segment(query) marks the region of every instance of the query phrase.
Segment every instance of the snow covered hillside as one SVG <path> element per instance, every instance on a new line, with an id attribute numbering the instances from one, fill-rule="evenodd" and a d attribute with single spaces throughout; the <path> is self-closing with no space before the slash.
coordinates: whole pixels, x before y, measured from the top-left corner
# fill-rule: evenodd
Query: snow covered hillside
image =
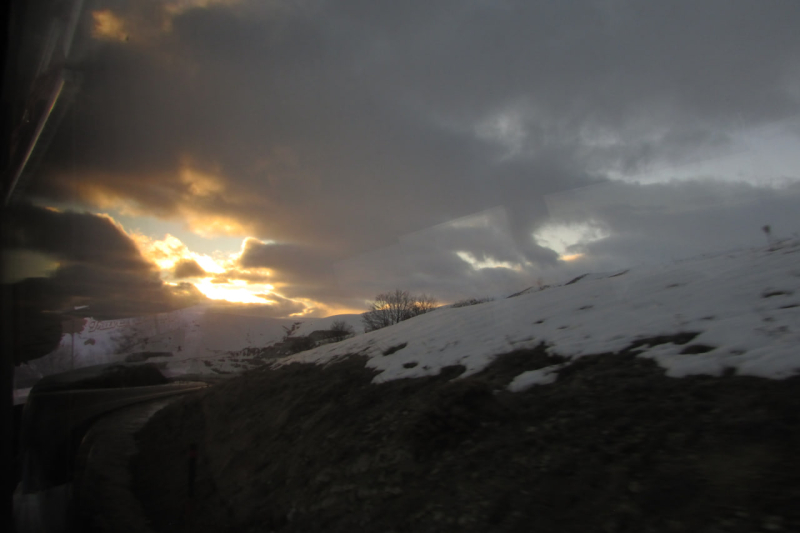
<path id="1" fill-rule="evenodd" d="M 453 365 L 466 366 L 465 377 L 483 370 L 496 355 L 544 344 L 550 353 L 573 359 L 592 354 L 613 353 L 635 345 L 641 357 L 654 359 L 672 378 L 700 374 L 719 376 L 726 372 L 779 379 L 789 377 L 800 370 L 800 243 L 794 239 L 772 247 L 713 254 L 669 264 L 609 273 L 588 275 L 558 287 L 461 308 L 442 308 L 396 325 L 334 344 L 324 346 L 272 363 L 279 366 L 294 362 L 325 363 L 350 353 L 369 356 L 368 366 L 380 371 L 373 380 L 379 382 L 438 374 L 442 368 Z M 520 374 L 509 387 L 513 390 L 523 390 L 534 384 L 553 382 L 561 365 Z"/>
<path id="2" fill-rule="evenodd" d="M 561 286 L 523 292 L 516 296 L 458 308 L 444 307 L 400 324 L 277 360 L 272 352 L 266 359 L 276 366 L 294 362 L 323 363 L 351 353 L 370 356 L 369 366 L 380 371 L 375 382 L 439 374 L 441 368 L 458 364 L 466 367 L 465 377 L 481 371 L 499 354 L 546 344 L 550 353 L 573 359 L 584 355 L 617 352 L 636 344 L 641 356 L 656 360 L 672 378 L 695 374 L 720 375 L 725 372 L 781 379 L 796 374 L 800 368 L 800 241 L 792 240 L 773 247 L 720 253 L 657 266 L 582 276 Z M 335 320 L 344 320 L 361 334 L 360 314 L 308 319 L 277 319 L 248 314 L 239 309 L 203 305 L 154 316 L 102 322 L 88 319 L 78 333 L 64 335 L 57 351 L 17 368 L 18 388 L 28 387 L 40 377 L 81 367 L 130 360 L 138 354 L 147 354 L 147 360 L 159 364 L 166 375 L 237 373 L 265 363 L 265 347 L 278 346 L 289 330 L 294 338 L 329 328 Z M 509 386 L 520 391 L 534 384 L 554 382 L 559 366 L 524 373 Z"/>
<path id="3" fill-rule="evenodd" d="M 177 401 L 156 414 L 137 437 L 140 452 L 133 469 L 139 498 L 155 531 L 171 531 L 186 502 L 185 465 L 173 459 L 195 444 L 199 455 L 193 532 L 279 530 L 283 532 L 417 531 L 516 532 L 522 531 L 705 532 L 800 531 L 799 488 L 800 399 L 796 393 L 800 366 L 800 242 L 787 242 L 778 247 L 716 254 L 662 266 L 583 276 L 561 286 L 466 307 L 444 307 L 387 328 L 278 359 Z"/>

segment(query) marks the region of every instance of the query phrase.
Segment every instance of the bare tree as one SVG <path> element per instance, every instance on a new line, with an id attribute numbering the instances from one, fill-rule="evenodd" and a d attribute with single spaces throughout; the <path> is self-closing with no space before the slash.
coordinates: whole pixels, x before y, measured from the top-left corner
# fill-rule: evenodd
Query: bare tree
<path id="1" fill-rule="evenodd" d="M 338 320 L 333 322 L 330 328 L 331 336 L 335 343 L 336 342 L 346 339 L 354 335 L 354 328 L 345 321 L 343 320 Z"/>
<path id="2" fill-rule="evenodd" d="M 415 311 L 415 316 L 419 314 L 423 314 L 433 310 L 438 306 L 438 302 L 433 296 L 429 295 L 423 293 L 415 297 L 414 309 Z"/>
<path id="3" fill-rule="evenodd" d="M 768 243 L 768 247 L 769 246 L 771 250 L 773 247 L 773 243 L 771 233 L 771 227 L 770 225 L 766 225 L 762 227 L 762 230 L 765 234 L 767 238 Z"/>
<path id="4" fill-rule="evenodd" d="M 378 294 L 370 306 L 370 310 L 362 314 L 362 319 L 366 333 L 389 326 L 435 309 L 438 304 L 435 299 L 427 295 L 414 296 L 403 290 L 397 289 L 392 292 Z"/>

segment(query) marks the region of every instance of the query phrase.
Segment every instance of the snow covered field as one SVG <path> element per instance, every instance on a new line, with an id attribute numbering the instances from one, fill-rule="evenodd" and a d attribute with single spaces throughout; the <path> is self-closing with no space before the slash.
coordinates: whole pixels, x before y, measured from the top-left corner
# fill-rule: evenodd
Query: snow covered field
<path id="1" fill-rule="evenodd" d="M 639 341 L 640 357 L 655 359 L 673 377 L 701 374 L 718 376 L 725 372 L 779 379 L 795 375 L 800 369 L 800 241 L 793 240 L 768 248 L 730 251 L 657 266 L 586 276 L 565 285 L 463 308 L 442 308 L 391 327 L 309 351 L 272 363 L 282 365 L 297 362 L 322 364 L 349 353 L 370 356 L 368 366 L 380 371 L 374 382 L 434 375 L 450 364 L 466 366 L 464 377 L 484 369 L 496 355 L 545 343 L 550 353 L 574 359 L 585 355 L 618 352 Z M 520 374 L 509 387 L 521 391 L 532 385 L 555 382 L 555 367 Z M 661 336 L 674 336 L 681 333 L 690 341 L 681 345 L 652 339 Z"/>
<path id="2" fill-rule="evenodd" d="M 485 368 L 496 355 L 545 343 L 550 353 L 570 358 L 619 351 L 639 342 L 640 357 L 653 358 L 674 378 L 694 374 L 719 375 L 726 372 L 780 379 L 796 374 L 800 367 L 800 240 L 788 240 L 778 246 L 713 254 L 667 264 L 601 274 L 588 274 L 563 285 L 540 290 L 524 291 L 521 295 L 458 308 L 446 307 L 387 328 L 274 361 L 275 366 L 295 362 L 322 364 L 350 353 L 370 356 L 369 366 L 380 371 L 375 382 L 434 375 L 446 366 L 464 365 L 466 377 Z M 362 332 L 359 314 L 300 320 L 270 318 L 204 305 L 146 318 L 99 322 L 89 319 L 78 334 L 65 334 L 57 351 L 20 368 L 19 388 L 30 386 L 31 379 L 86 366 L 124 361 L 130 354 L 165 352 L 164 356 L 147 359 L 160 365 L 167 375 L 236 373 L 256 366 L 251 350 L 278 344 L 297 322 L 293 336 L 308 335 L 311 331 L 328 329 L 334 320 L 344 320 Z M 535 384 L 552 383 L 560 366 L 523 373 L 508 386 L 513 390 L 523 390 Z M 680 345 L 651 339 L 683 333 L 688 342 Z"/>

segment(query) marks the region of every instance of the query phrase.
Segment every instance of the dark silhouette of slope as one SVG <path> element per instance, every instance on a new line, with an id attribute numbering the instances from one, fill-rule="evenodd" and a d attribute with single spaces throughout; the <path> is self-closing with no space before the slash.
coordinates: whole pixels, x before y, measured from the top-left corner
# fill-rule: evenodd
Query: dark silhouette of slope
<path id="1" fill-rule="evenodd" d="M 508 393 L 505 387 L 519 373 L 564 362 L 539 348 L 503 355 L 481 373 L 457 379 L 464 367 L 447 367 L 440 376 L 372 384 L 373 371 L 365 367 L 365 358 L 353 356 L 325 366 L 292 364 L 277 369 L 261 368 L 174 403 L 156 415 L 137 437 L 141 452 L 132 465 L 135 487 L 156 530 L 222 531 L 341 532 L 359 531 L 634 532 L 793 530 L 800 528 L 800 461 L 796 453 L 800 440 L 800 377 L 779 381 L 740 376 L 670 378 L 652 361 L 635 357 L 636 345 L 621 353 L 584 357 L 559 371 L 558 382 L 519 393 Z M 193 501 L 188 500 L 186 455 L 192 444 L 197 445 L 197 470 Z M 650 343 L 692 340 L 664 337 Z"/>

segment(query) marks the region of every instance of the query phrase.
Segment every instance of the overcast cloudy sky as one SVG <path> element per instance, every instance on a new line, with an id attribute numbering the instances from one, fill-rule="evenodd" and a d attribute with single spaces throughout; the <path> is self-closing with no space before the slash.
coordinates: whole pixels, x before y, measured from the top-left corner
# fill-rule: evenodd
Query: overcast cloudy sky
<path id="1" fill-rule="evenodd" d="M 70 62 L 82 74 L 82 87 L 28 189 L 31 203 L 21 218 L 15 251 L 27 270 L 18 276 L 46 276 L 58 303 L 90 302 L 110 315 L 162 310 L 207 298 L 267 304 L 262 310 L 275 316 L 361 311 L 370 295 L 397 287 L 428 292 L 447 303 L 465 297 L 507 293 L 589 271 L 608 270 L 766 242 L 761 227 L 769 223 L 776 239 L 800 232 L 800 2 L 789 0 L 626 1 L 404 0 L 87 0 Z"/>

